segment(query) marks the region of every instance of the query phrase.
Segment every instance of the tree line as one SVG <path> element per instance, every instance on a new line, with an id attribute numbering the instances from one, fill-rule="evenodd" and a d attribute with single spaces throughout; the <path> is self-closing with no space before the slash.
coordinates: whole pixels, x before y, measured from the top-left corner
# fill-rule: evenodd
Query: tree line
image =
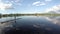
<path id="1" fill-rule="evenodd" d="M 8 17 L 19 16 L 43 16 L 47 15 L 52 16 L 60 16 L 60 14 L 50 14 L 46 13 L 42 14 L 34 13 L 36 14 L 0 14 L 0 18 L 3 17 Z"/>

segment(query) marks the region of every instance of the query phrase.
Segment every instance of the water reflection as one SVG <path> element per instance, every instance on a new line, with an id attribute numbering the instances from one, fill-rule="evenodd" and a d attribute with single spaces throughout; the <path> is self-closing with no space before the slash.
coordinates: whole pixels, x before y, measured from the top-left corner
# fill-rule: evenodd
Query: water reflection
<path id="1" fill-rule="evenodd" d="M 2 22 L 14 19 L 14 17 L 2 17 L 1 19 L 0 17 L 0 22 Z"/>
<path id="2" fill-rule="evenodd" d="M 17 20 L 17 23 L 13 25 L 15 25 L 14 28 L 16 25 L 16 28 L 21 28 L 21 30 L 26 31 L 33 30 L 31 31 L 36 31 L 37 33 L 37 31 L 41 33 L 42 32 L 44 32 L 44 34 L 55 34 L 60 33 L 60 28 L 59 24 L 60 26 L 59 22 L 60 24 L 60 20 L 59 16 L 53 17 L 55 16 L 50 17 L 44 16 L 38 16 L 40 17 L 34 16 L 21 16 L 22 19 Z"/>
<path id="3" fill-rule="evenodd" d="M 60 25 L 60 16 L 56 17 L 52 17 L 54 16 L 50 17 L 46 17 L 46 19 L 57 25 Z"/>
<path id="4" fill-rule="evenodd" d="M 15 32 L 17 30 L 21 30 L 18 32 L 22 33 L 21 32 L 25 33 L 24 32 L 28 33 L 26 32 L 30 32 L 27 34 L 31 33 L 30 34 L 34 33 L 32 34 L 60 34 L 60 16 L 50 16 L 52 17 L 48 16 L 50 17 L 44 16 L 37 16 L 39 17 L 35 16 L 21 16 L 16 18 L 22 18 L 18 20 L 16 20 L 16 23 L 14 22 L 5 23 L 1 24 L 0 22 L 1 25 L 0 26 L 4 27 L 6 28 L 5 29 L 4 31 L 9 32 L 7 31 L 11 31 L 12 28 Z M 10 28 L 8 28 L 6 27 L 11 27 L 11 29 Z M 7 26 L 7 25 L 11 25 L 9 26 Z M 6 25 L 6 26 L 3 26 L 5 25 Z M 0 28 L 1 28 L 2 27 L 0 27 Z"/>

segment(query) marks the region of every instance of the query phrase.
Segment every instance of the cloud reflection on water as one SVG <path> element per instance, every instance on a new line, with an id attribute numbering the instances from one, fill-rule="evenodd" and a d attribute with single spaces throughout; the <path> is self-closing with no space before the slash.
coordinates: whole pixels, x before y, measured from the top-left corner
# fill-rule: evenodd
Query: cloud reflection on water
<path id="1" fill-rule="evenodd" d="M 45 18 L 53 23 L 53 24 L 60 25 L 60 17 L 55 17 L 51 16 L 53 17 L 45 17 Z"/>

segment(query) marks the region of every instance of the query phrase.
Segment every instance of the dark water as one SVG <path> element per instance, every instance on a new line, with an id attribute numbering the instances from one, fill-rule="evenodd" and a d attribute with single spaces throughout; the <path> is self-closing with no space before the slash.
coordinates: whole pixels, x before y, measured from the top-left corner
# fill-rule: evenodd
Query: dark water
<path id="1" fill-rule="evenodd" d="M 21 19 L 16 20 L 16 24 L 14 21 L 11 25 L 12 25 L 11 29 L 10 27 L 5 28 L 5 30 L 4 30 L 6 34 L 8 33 L 13 34 L 19 33 L 22 34 L 60 34 L 60 16 L 48 16 L 50 17 L 44 16 L 22 16 L 18 17 L 16 17 Z M 14 30 L 14 31 L 13 32 L 13 30 Z"/>

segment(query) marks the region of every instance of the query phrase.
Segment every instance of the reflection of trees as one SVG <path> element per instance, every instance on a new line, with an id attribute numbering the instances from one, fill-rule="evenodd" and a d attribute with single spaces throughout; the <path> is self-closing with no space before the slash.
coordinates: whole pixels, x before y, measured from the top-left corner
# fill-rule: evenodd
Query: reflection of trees
<path id="1" fill-rule="evenodd" d="M 0 19 L 2 15 L 3 14 L 0 14 Z"/>

